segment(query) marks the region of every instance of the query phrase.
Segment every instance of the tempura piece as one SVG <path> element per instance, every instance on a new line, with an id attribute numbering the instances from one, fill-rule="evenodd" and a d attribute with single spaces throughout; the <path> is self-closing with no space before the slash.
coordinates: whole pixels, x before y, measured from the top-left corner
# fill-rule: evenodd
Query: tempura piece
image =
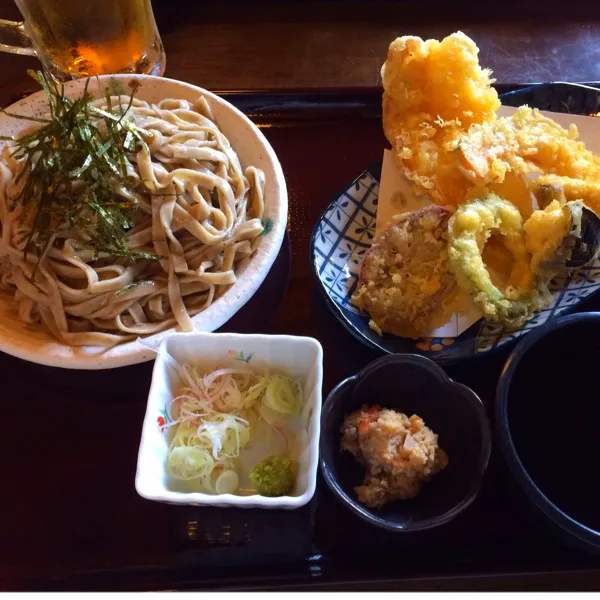
<path id="1" fill-rule="evenodd" d="M 442 207 L 431 205 L 419 210 L 403 214 L 398 221 L 387 228 L 366 253 L 353 303 L 371 316 L 370 327 L 379 334 L 386 332 L 403 337 L 416 338 L 427 335 L 432 330 L 446 323 L 451 313 L 456 294 L 456 282 L 448 266 L 446 234 L 450 212 Z"/>
<path id="2" fill-rule="evenodd" d="M 467 178 L 476 186 L 486 185 L 492 182 L 503 183 L 508 173 L 519 176 L 535 173 L 546 175 L 558 175 L 569 180 L 556 182 L 564 187 L 567 199 L 577 199 L 583 197 L 577 193 L 585 190 L 569 185 L 569 181 L 575 179 L 594 182 L 600 180 L 600 158 L 587 149 L 584 143 L 578 140 L 577 127 L 572 123 L 567 131 L 551 119 L 543 115 L 536 109 L 522 106 L 510 117 L 500 118 L 493 122 L 473 126 L 458 140 L 456 156 L 459 160 L 459 168 Z M 567 193 L 567 187 L 571 188 L 571 193 Z"/>
<path id="3" fill-rule="evenodd" d="M 383 123 L 385 133 L 406 176 L 415 183 L 415 193 L 429 195 L 436 204 L 457 206 L 468 200 L 492 193 L 510 199 L 519 209 L 524 219 L 533 213 L 532 192 L 542 184 L 561 186 L 568 201 L 580 199 L 600 215 L 600 158 L 587 149 L 584 143 L 578 140 L 577 127 L 572 123 L 567 130 L 535 109 L 523 105 L 511 117 L 497 118 L 495 113 L 500 105 L 496 91 L 491 87 L 490 70 L 480 68 L 478 61 L 478 48 L 470 38 L 459 32 L 438 41 L 409 36 L 398 38 L 390 45 L 386 62 L 382 68 L 384 92 L 383 101 Z M 537 183 L 532 175 L 541 177 Z"/>
<path id="4" fill-rule="evenodd" d="M 383 124 L 385 133 L 395 152 L 398 161 L 408 178 L 414 182 L 416 194 L 429 194 L 436 204 L 455 205 L 463 201 L 471 184 L 458 169 L 452 152 L 458 140 L 472 124 L 480 124 L 494 121 L 500 104 L 496 91 L 491 86 L 490 71 L 479 66 L 477 45 L 468 37 L 459 31 L 440 41 L 434 40 L 423 41 L 420 37 L 404 36 L 391 43 L 386 61 L 382 68 L 383 88 Z"/>
<path id="5" fill-rule="evenodd" d="M 595 211 L 597 215 L 600 215 L 600 178 L 590 180 L 586 180 L 561 176 L 552 174 L 553 175 L 543 175 L 539 177 L 535 183 L 537 189 L 545 186 L 549 186 L 558 188 L 563 192 L 566 199 L 570 201 L 580 199 L 590 208 Z"/>
<path id="6" fill-rule="evenodd" d="M 554 199 L 545 209 L 535 211 L 525 224 L 517 208 L 512 203 L 493 194 L 489 194 L 480 199 L 475 199 L 461 205 L 450 219 L 448 227 L 449 264 L 461 289 L 471 295 L 473 301 L 488 320 L 501 323 L 510 329 L 519 328 L 537 312 L 548 306 L 552 299 L 548 286 L 552 277 L 563 269 L 565 260 L 570 259 L 574 238 L 580 236 L 582 203 L 578 202 L 563 203 Z M 482 251 L 493 230 L 500 232 L 505 245 L 514 259 L 509 279 L 503 290 L 494 284 L 482 256 Z"/>

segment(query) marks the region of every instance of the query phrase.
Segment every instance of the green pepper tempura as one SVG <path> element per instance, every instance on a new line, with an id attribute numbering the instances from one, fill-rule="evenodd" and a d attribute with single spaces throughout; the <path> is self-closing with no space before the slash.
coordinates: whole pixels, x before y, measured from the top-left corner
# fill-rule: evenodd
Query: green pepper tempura
<path id="1" fill-rule="evenodd" d="M 294 462 L 285 456 L 279 455 L 271 455 L 258 463 L 250 470 L 249 477 L 256 487 L 258 494 L 271 497 L 277 497 L 287 495 L 291 492 L 294 486 L 296 477 L 296 466 Z"/>

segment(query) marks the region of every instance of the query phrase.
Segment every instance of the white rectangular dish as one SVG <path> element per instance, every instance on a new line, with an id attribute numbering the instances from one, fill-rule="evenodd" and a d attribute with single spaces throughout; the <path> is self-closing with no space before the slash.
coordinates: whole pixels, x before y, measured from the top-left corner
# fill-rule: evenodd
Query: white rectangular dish
<path id="1" fill-rule="evenodd" d="M 316 485 L 322 396 L 322 374 L 323 352 L 319 342 L 309 337 L 200 333 L 178 333 L 167 338 L 160 345 L 154 367 L 139 450 L 135 484 L 138 494 L 146 499 L 168 503 L 203 506 L 295 509 L 307 504 L 313 497 Z M 214 495 L 198 492 L 183 493 L 169 489 L 166 468 L 168 441 L 164 428 L 166 408 L 181 384 L 177 371 L 169 364 L 169 356 L 179 363 L 201 364 L 212 363 L 222 366 L 236 365 L 236 361 L 266 363 L 274 370 L 282 371 L 301 382 L 305 401 L 301 416 L 306 425 L 299 433 L 299 471 L 294 491 L 290 496 L 270 497 L 255 495 L 244 496 L 229 494 Z"/>

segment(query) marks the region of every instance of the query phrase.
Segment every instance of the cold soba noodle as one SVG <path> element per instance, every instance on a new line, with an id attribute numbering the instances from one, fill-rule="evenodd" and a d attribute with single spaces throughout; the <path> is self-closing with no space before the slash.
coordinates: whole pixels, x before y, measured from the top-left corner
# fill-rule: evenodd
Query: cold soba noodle
<path id="1" fill-rule="evenodd" d="M 205 309 L 237 281 L 236 272 L 253 253 L 259 243 L 262 227 L 264 174 L 254 167 L 242 168 L 239 158 L 215 123 L 208 104 L 202 96 L 194 105 L 182 100 L 166 99 L 155 106 L 134 98 L 119 96 L 95 101 L 88 103 L 99 133 L 108 131 L 105 122 L 123 129 L 125 178 L 110 180 L 109 202 L 89 210 L 84 204 L 95 181 L 84 168 L 84 174 L 53 191 L 46 244 L 40 244 L 39 216 L 24 200 L 30 170 L 13 142 L 8 144 L 0 170 L 0 218 L 3 226 L 0 247 L 1 286 L 12 294 L 23 323 L 43 323 L 56 338 L 69 345 L 90 345 L 108 347 L 141 335 L 152 334 L 176 325 L 185 332 L 193 329 L 191 317 Z M 107 218 L 103 208 L 124 206 L 128 209 L 122 230 L 114 232 L 115 219 L 121 213 L 110 213 L 101 231 L 98 223 Z M 82 224 L 91 225 L 95 236 L 112 231 L 113 241 L 99 243 Z M 35 152 L 32 161 L 39 161 L 44 152 Z M 120 117 L 107 118 L 95 108 Z M 36 123 L 27 129 L 26 134 L 41 127 Z M 57 214 L 54 206 L 63 206 L 69 206 Z M 72 213 L 75 209 L 77 219 L 74 227 Z M 104 151 L 100 145 L 97 155 Z"/>

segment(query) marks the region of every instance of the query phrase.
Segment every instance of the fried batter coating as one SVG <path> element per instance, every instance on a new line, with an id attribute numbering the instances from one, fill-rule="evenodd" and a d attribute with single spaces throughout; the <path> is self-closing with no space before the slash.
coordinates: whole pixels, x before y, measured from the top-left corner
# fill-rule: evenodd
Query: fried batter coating
<path id="1" fill-rule="evenodd" d="M 556 175 L 541 175 L 536 182 L 536 190 L 545 186 L 553 187 L 561 190 L 567 200 L 571 201 L 581 199 L 590 208 L 600 215 L 600 178 L 586 180 Z"/>
<path id="2" fill-rule="evenodd" d="M 474 302 L 488 320 L 502 323 L 511 329 L 519 328 L 537 312 L 548 306 L 552 298 L 548 288 L 549 281 L 560 269 L 560 264 L 569 258 L 567 238 L 574 229 L 576 214 L 581 219 L 581 203 L 562 204 L 557 200 L 552 201 L 544 210 L 535 211 L 525 224 L 516 206 L 508 201 L 491 194 L 481 199 L 475 199 L 460 206 L 449 221 L 449 262 L 461 289 L 470 294 Z M 506 247 L 513 256 L 514 262 L 509 279 L 503 290 L 494 285 L 482 257 L 482 251 L 493 229 L 500 232 Z"/>
<path id="3" fill-rule="evenodd" d="M 383 94 L 383 124 L 385 133 L 395 152 L 397 160 L 408 178 L 414 182 L 416 194 L 429 194 L 437 204 L 454 205 L 461 203 L 471 185 L 458 168 L 452 152 L 458 140 L 472 125 L 494 121 L 500 104 L 496 91 L 491 86 L 491 71 L 480 67 L 478 61 L 478 48 L 472 40 L 461 32 L 457 32 L 440 41 L 434 40 L 425 41 L 418 37 L 406 36 L 397 39 L 390 44 L 386 61 L 382 68 Z"/>
<path id="4" fill-rule="evenodd" d="M 451 303 L 455 296 L 457 282 L 448 267 L 446 234 L 450 213 L 445 208 L 433 205 L 402 215 L 396 223 L 389 226 L 367 251 L 361 270 L 357 291 L 353 297 L 353 302 L 371 316 L 370 327 L 379 333 L 385 332 L 404 337 L 417 338 L 427 334 L 433 329 L 444 324 L 448 319 L 452 311 Z"/>
<path id="5" fill-rule="evenodd" d="M 600 215 L 600 157 L 588 150 L 583 142 L 579 141 L 577 127 L 572 123 L 567 130 L 535 109 L 523 105 L 510 117 L 497 118 L 495 113 L 500 104 L 496 91 L 491 87 L 490 70 L 480 68 L 478 61 L 478 48 L 470 38 L 459 32 L 438 41 L 409 36 L 398 38 L 390 45 L 386 61 L 382 68 L 384 131 L 406 176 L 415 183 L 415 193 L 429 195 L 436 204 L 455 206 L 486 193 L 495 193 L 512 201 L 526 219 L 533 211 L 532 194 L 538 184 L 526 176 L 533 173 L 540 175 L 540 184 L 561 185 L 568 200 L 581 200 Z"/>
<path id="6" fill-rule="evenodd" d="M 572 123 L 567 131 L 551 119 L 543 115 L 536 109 L 522 106 L 510 117 L 499 118 L 495 122 L 472 126 L 467 133 L 460 138 L 457 145 L 459 166 L 464 175 L 475 185 L 485 185 L 493 181 L 502 182 L 509 172 L 521 175 L 531 173 L 541 173 L 545 175 L 557 175 L 565 178 L 597 181 L 600 177 L 600 158 L 587 149 L 584 143 L 578 140 L 577 127 Z"/>

